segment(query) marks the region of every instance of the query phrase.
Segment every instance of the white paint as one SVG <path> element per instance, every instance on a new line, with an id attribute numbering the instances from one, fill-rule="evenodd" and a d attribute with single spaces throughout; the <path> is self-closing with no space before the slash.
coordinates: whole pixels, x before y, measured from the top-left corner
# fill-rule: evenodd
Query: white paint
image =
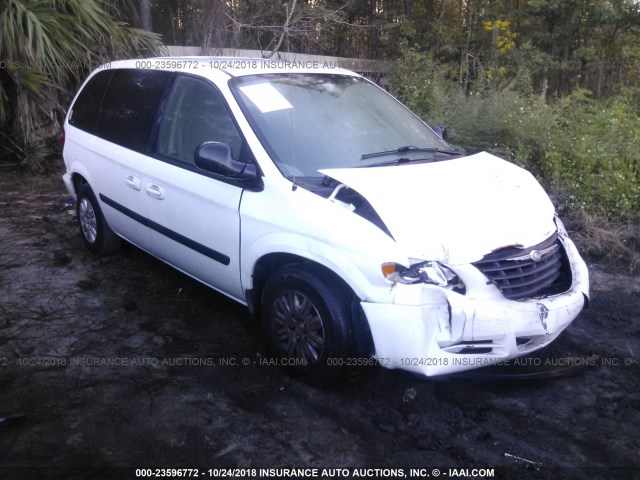
<path id="1" fill-rule="evenodd" d="M 544 191 L 530 173 L 490 154 L 484 152 L 471 156 L 447 160 L 442 162 L 379 167 L 342 169 L 326 169 L 321 172 L 356 190 L 370 202 L 388 227 L 395 239 L 407 249 L 410 256 L 417 259 L 438 260 L 451 265 L 456 265 L 473 262 L 495 249 L 511 245 L 529 246 L 538 244 L 550 236 L 556 229 L 553 219 L 554 208 Z"/>

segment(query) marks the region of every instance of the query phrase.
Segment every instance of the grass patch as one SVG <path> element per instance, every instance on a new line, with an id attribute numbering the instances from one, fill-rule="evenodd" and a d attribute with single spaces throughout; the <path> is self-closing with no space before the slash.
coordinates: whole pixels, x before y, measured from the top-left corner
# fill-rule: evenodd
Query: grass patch
<path id="1" fill-rule="evenodd" d="M 603 221 L 603 215 L 581 212 L 566 219 L 566 223 L 571 232 L 571 237 L 583 254 L 588 258 L 596 261 L 600 261 L 634 275 L 640 275 L 640 225 L 629 222 L 623 223 L 618 223 L 608 220 Z"/>

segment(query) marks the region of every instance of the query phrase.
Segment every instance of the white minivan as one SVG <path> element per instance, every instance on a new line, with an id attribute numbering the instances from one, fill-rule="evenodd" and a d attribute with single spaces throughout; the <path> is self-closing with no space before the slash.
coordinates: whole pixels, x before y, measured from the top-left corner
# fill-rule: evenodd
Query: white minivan
<path id="1" fill-rule="evenodd" d="M 588 303 L 588 271 L 544 190 L 528 171 L 485 152 L 467 156 L 455 150 L 408 109 L 376 85 L 352 72 L 327 66 L 257 59 L 191 57 L 117 61 L 93 71 L 74 99 L 64 124 L 64 183 L 76 200 L 80 230 L 86 246 L 99 255 L 113 252 L 123 238 L 192 277 L 247 306 L 263 325 L 266 343 L 292 371 L 311 380 L 332 380 L 353 366 L 375 363 L 427 375 L 438 375 L 499 363 L 537 350 L 553 341 Z"/>

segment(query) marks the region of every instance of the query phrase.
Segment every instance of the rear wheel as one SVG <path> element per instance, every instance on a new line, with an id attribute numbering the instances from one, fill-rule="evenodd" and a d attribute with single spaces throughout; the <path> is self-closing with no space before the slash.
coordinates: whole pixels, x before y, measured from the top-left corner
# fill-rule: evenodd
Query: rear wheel
<path id="1" fill-rule="evenodd" d="M 279 361 L 289 372 L 313 383 L 324 384 L 335 382 L 343 377 L 347 370 L 347 358 L 354 353 L 351 331 L 351 323 L 349 302 L 345 295 L 326 274 L 320 273 L 302 265 L 283 267 L 269 278 L 263 291 L 261 313 L 266 340 Z"/>
<path id="2" fill-rule="evenodd" d="M 79 187 L 77 197 L 77 215 L 81 236 L 86 246 L 94 253 L 102 255 L 114 252 L 120 247 L 120 239 L 109 227 L 103 215 L 95 195 L 89 185 L 85 183 Z"/>

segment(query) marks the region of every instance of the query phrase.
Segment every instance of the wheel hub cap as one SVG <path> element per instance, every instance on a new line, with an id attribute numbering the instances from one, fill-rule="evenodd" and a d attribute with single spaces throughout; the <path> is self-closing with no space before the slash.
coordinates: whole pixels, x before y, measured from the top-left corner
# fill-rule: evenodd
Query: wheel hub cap
<path id="1" fill-rule="evenodd" d="M 291 358 L 300 359 L 304 365 L 317 364 L 324 351 L 325 343 L 325 335 L 323 323 L 320 315 L 311 300 L 302 293 L 295 291 L 286 291 L 279 296 L 274 303 L 272 320 L 277 344 L 280 350 Z"/>
<path id="2" fill-rule="evenodd" d="M 78 212 L 80 225 L 84 236 L 87 241 L 92 244 L 96 241 L 97 233 L 97 222 L 95 212 L 90 201 L 84 197 L 80 202 Z"/>

